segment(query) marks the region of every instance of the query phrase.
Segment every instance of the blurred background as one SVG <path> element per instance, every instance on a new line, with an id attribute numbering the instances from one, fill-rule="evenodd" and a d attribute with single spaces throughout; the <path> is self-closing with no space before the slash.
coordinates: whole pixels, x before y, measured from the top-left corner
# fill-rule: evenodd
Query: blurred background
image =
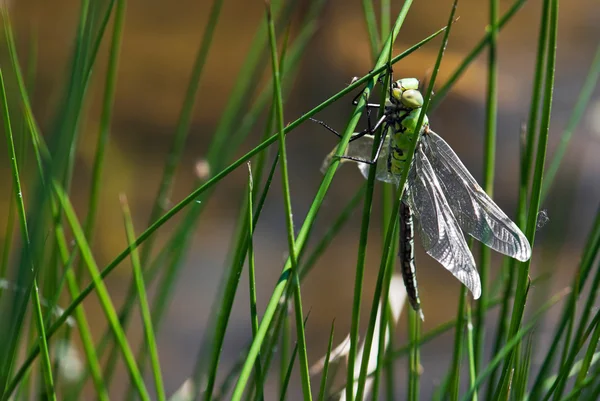
<path id="1" fill-rule="evenodd" d="M 98 264 L 104 266 L 126 247 L 118 196 L 122 192 L 129 198 L 138 233 L 145 229 L 173 135 L 197 48 L 202 38 L 212 1 L 182 1 L 132 0 L 128 2 L 115 102 L 94 249 Z M 201 218 L 159 336 L 159 345 L 168 394 L 174 392 L 191 373 L 215 297 L 226 261 L 247 180 L 247 170 L 241 167 L 218 185 Z M 569 283 L 600 198 L 600 90 L 596 90 L 591 105 L 578 127 L 545 205 L 550 221 L 537 234 L 532 275 L 551 270 L 550 288 L 555 291 Z M 191 128 L 171 199 L 174 205 L 196 187 L 195 164 L 203 158 L 257 28 L 265 22 L 263 1 L 227 0 L 224 5 L 202 78 Z M 360 1 L 328 0 L 320 16 L 319 25 L 302 60 L 285 105 L 285 121 L 291 122 L 349 84 L 354 76 L 362 76 L 372 68 L 369 43 Z M 541 1 L 530 0 L 501 32 L 499 51 L 499 106 L 497 156 L 494 200 L 510 216 L 514 216 L 517 198 L 520 129 L 528 116 Z M 33 36 L 37 37 L 37 71 L 32 105 L 43 131 L 49 127 L 62 94 L 81 3 L 73 0 L 52 1 L 21 0 L 10 5 L 23 65 Z M 336 341 L 343 339 L 349 330 L 361 207 L 302 284 L 305 312 L 311 310 L 306 332 L 311 364 L 325 353 L 331 320 L 336 318 Z M 600 5 L 597 0 L 573 0 L 561 3 L 556 82 L 548 156 L 550 160 L 579 93 L 600 37 Z M 429 113 L 431 127 L 446 139 L 479 182 L 481 178 L 487 57 L 485 51 L 472 65 L 437 108 Z M 305 123 L 287 137 L 295 225 L 299 228 L 322 178 L 319 169 L 324 156 L 338 143 L 335 137 L 315 124 Z M 278 173 L 255 234 L 259 311 L 266 305 L 287 254 L 280 181 Z M 104 40 L 88 97 L 71 195 L 83 219 L 98 130 L 109 40 Z M 456 313 L 459 285 L 450 275 L 418 247 L 417 261 L 420 292 L 426 318 L 424 331 L 450 319 Z M 437 84 L 441 86 L 484 34 L 488 13 L 487 4 L 477 0 L 461 0 Z M 446 0 L 415 2 L 397 39 L 395 55 L 444 26 L 452 3 Z M 247 273 L 243 273 L 221 360 L 221 371 L 226 373 L 251 337 L 247 298 Z M 315 225 L 315 238 L 326 231 L 335 215 L 363 182 L 355 167 L 347 165 L 338 172 Z M 442 378 L 452 354 L 451 332 L 422 348 L 422 394 L 426 399 Z M 434 65 L 440 40 L 435 40 L 394 66 L 395 77 L 427 77 Z M 379 264 L 381 245 L 381 218 L 372 221 L 362 310 L 369 308 Z M 352 94 L 316 115 L 335 128 L 343 129 L 350 115 Z M 125 294 L 131 273 L 129 263 L 124 263 L 106 280 L 116 300 Z M 291 15 L 291 41 L 298 32 L 310 1 L 298 1 Z M 94 334 L 100 336 L 106 325 L 94 296 L 85 301 L 90 317 L 97 308 L 98 321 L 91 321 Z M 237 158 L 257 144 L 265 126 L 262 120 L 242 146 Z M 158 243 L 164 242 L 183 215 L 179 216 L 158 231 Z M 394 343 L 401 346 L 406 338 L 406 322 L 402 316 Z M 141 340 L 141 323 L 135 320 L 129 335 L 134 343 Z M 120 376 L 113 394 L 122 394 L 127 376 Z M 299 381 L 292 381 L 291 399 L 300 399 Z M 265 52 L 263 84 L 270 75 L 270 62 Z M 10 179 L 0 180 L 0 192 L 8 193 Z M 376 190 L 375 212 L 380 212 L 381 189 Z M 8 196 L 1 196 L 0 211 L 7 211 Z M 406 363 L 400 359 L 397 371 L 404 375 Z M 8 162 L 1 163 L 3 177 L 8 177 Z M 393 2 L 393 16 L 401 8 L 401 2 Z M 6 216 L 0 214 L 0 228 L 6 225 Z M 500 267 L 500 258 L 494 255 L 494 267 Z M 513 2 L 502 1 L 502 12 Z"/>

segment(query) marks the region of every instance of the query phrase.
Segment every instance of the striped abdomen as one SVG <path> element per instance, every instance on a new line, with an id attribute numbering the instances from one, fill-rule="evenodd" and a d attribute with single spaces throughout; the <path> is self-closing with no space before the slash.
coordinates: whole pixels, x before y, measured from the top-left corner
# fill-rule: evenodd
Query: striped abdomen
<path id="1" fill-rule="evenodd" d="M 411 306 L 420 316 L 423 321 L 424 317 L 422 312 L 418 292 L 415 263 L 414 262 L 415 257 L 414 252 L 414 229 L 412 215 L 411 211 L 408 205 L 403 201 L 400 206 L 400 224 L 399 253 L 402 275 L 406 290 L 409 302 Z"/>

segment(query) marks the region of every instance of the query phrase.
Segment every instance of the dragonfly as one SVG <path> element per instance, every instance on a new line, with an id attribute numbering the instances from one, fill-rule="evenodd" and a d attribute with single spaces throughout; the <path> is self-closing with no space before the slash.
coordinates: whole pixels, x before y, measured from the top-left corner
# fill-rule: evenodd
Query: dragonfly
<path id="1" fill-rule="evenodd" d="M 399 254 L 401 262 L 401 270 L 411 307 L 424 319 L 417 284 L 414 250 L 414 215 L 417 229 L 426 253 L 437 261 L 469 289 L 475 300 L 481 296 L 481 283 L 474 259 L 465 239 L 464 232 L 496 251 L 521 261 L 527 261 L 531 256 L 531 246 L 519 227 L 501 210 L 479 185 L 449 145 L 440 136 L 430 129 L 428 117 L 424 116 L 421 128 L 417 134 L 417 125 L 424 101 L 417 78 L 405 78 L 394 81 L 392 77 L 381 118 L 372 126 L 370 115 L 371 110 L 380 108 L 380 104 L 366 103 L 368 126 L 365 130 L 353 134 L 341 160 L 356 162 L 364 178 L 368 178 L 370 167 L 376 168 L 376 180 L 398 185 L 403 171 L 408 168 L 407 182 L 400 208 L 400 235 Z M 412 163 L 408 165 L 408 154 L 414 135 L 419 135 Z M 336 148 L 324 159 L 322 171 L 327 169 L 335 156 Z M 313 120 L 340 137 L 339 133 L 322 121 Z M 375 144 L 374 133 L 382 127 L 381 141 Z M 372 160 L 371 155 L 375 145 L 377 149 Z M 356 105 L 358 97 L 353 100 Z"/>

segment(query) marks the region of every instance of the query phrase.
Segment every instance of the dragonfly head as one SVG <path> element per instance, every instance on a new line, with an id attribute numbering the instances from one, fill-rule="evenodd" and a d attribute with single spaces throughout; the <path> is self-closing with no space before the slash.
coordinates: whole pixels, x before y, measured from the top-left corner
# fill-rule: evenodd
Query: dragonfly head
<path id="1" fill-rule="evenodd" d="M 422 107 L 424 101 L 421 93 L 419 90 L 419 81 L 414 78 L 403 78 L 392 83 L 392 86 L 390 95 L 390 99 L 393 103 L 401 105 L 409 109 L 416 109 Z"/>

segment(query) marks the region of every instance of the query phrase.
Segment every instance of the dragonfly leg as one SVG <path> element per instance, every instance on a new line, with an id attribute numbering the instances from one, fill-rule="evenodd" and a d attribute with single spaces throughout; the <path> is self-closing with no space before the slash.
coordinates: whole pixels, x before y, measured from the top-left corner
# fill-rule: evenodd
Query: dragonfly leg
<path id="1" fill-rule="evenodd" d="M 352 102 L 353 105 L 358 105 L 358 100 L 360 96 L 364 96 L 367 103 L 366 102 L 366 106 L 367 110 L 377 108 L 377 109 L 381 107 L 381 105 L 380 104 L 372 103 L 368 103 L 368 99 L 366 94 L 363 90 L 362 92 L 359 92 L 354 98 Z"/>
<path id="2" fill-rule="evenodd" d="M 311 118 L 309 119 L 314 122 L 319 124 L 337 136 L 337 137 L 342 138 L 343 136 L 336 130 L 325 123 L 325 122 Z M 371 132 L 369 128 L 354 134 L 351 138 L 350 141 L 361 137 Z"/>
<path id="3" fill-rule="evenodd" d="M 376 153 L 372 160 L 361 159 L 361 158 L 350 156 L 339 156 L 340 160 L 341 159 L 351 160 L 357 162 L 371 165 L 375 165 L 377 162 L 379 158 L 382 149 L 385 142 L 386 137 L 389 131 L 386 126 L 381 137 Z"/>
<path id="4" fill-rule="evenodd" d="M 368 119 L 368 127 L 367 129 L 355 134 L 351 137 L 350 142 L 360 138 L 367 134 L 370 134 L 376 132 L 382 124 L 386 121 L 387 117 L 385 114 L 380 118 L 382 119 L 378 120 L 374 127 L 370 128 L 371 122 L 370 124 L 370 119 Z"/>

